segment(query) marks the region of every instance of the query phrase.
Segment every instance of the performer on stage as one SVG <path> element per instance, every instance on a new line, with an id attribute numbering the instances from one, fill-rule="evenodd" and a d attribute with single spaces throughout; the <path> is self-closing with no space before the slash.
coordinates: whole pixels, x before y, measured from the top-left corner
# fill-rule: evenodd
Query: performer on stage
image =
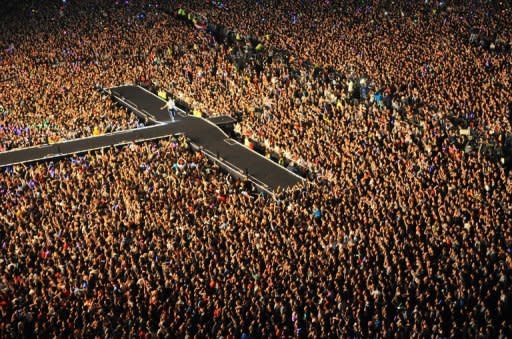
<path id="1" fill-rule="evenodd" d="M 168 110 L 169 115 L 171 119 L 171 123 L 175 121 L 176 112 L 176 108 L 174 100 L 171 98 L 169 98 L 169 99 L 165 105 L 160 108 L 160 109 L 164 109 L 167 108 Z"/>

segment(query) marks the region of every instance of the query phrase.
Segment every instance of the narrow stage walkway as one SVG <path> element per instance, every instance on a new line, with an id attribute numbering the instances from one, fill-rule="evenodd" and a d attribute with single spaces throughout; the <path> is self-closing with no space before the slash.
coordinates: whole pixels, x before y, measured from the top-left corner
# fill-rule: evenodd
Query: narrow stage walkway
<path id="1" fill-rule="evenodd" d="M 291 187 L 304 179 L 274 162 L 247 148 L 235 140 L 229 138 L 217 125 L 215 118 L 213 121 L 188 115 L 183 112 L 177 114 L 176 121 L 171 124 L 167 111 L 161 109 L 165 102 L 161 98 L 141 87 L 129 85 L 112 88 L 110 92 L 114 98 L 145 120 L 154 124 L 153 126 L 108 134 L 100 136 L 72 140 L 50 145 L 44 145 L 14 150 L 0 153 L 0 167 L 8 166 L 22 163 L 46 160 L 108 147 L 155 139 L 163 138 L 170 135 L 183 134 L 189 139 L 194 147 L 200 150 L 212 160 L 235 176 L 249 179 L 260 189 L 270 193 L 280 188 Z M 221 125 L 230 119 L 220 118 L 217 124 Z"/>
<path id="2" fill-rule="evenodd" d="M 76 153 L 80 153 L 118 145 L 128 144 L 134 142 L 163 138 L 174 133 L 172 126 L 164 125 L 146 127 L 112 133 L 99 136 L 76 139 L 48 145 L 44 145 L 18 149 L 4 152 L 0 152 L 0 168 L 17 164 L 45 160 L 70 155 Z"/>

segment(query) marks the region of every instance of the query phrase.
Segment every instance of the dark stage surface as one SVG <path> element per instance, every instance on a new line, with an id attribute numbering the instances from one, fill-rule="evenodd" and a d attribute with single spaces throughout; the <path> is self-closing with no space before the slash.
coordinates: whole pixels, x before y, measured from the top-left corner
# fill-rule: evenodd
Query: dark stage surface
<path id="1" fill-rule="evenodd" d="M 171 122 L 167 111 L 161 109 L 165 102 L 159 97 L 143 88 L 137 86 L 127 85 L 110 89 L 112 96 L 142 118 L 156 125 L 148 127 L 98 136 L 67 141 L 51 145 L 46 145 L 27 148 L 0 153 L 0 167 L 61 157 L 72 154 L 85 152 L 118 145 L 128 144 L 132 142 L 163 138 L 175 134 L 184 134 L 191 142 L 194 147 L 201 150 L 213 161 L 217 163 L 234 175 L 247 178 L 264 191 L 271 192 L 279 188 L 287 188 L 303 180 L 301 177 L 230 138 L 216 124 L 216 120 L 211 121 L 207 119 L 190 116 L 181 111 L 177 114 L 175 122 Z M 229 118 L 218 118 L 220 124 L 228 122 Z"/>
<path id="2" fill-rule="evenodd" d="M 85 152 L 118 145 L 128 144 L 133 142 L 147 140 L 163 138 L 172 134 L 174 129 L 167 125 L 156 125 L 142 128 L 112 133 L 99 136 L 71 140 L 49 145 L 44 145 L 20 149 L 4 152 L 0 152 L 0 167 L 3 167 L 16 164 L 44 160 L 72 154 Z"/>

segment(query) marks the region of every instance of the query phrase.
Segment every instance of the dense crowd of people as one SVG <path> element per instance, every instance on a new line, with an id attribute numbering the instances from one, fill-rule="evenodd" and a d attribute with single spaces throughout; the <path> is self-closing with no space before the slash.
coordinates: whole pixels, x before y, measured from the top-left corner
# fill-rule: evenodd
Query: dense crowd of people
<path id="1" fill-rule="evenodd" d="M 189 146 L 184 138 L 169 138 L 75 156 L 59 160 L 4 168 L 0 174 L 0 337 L 381 337 L 471 337 L 504 338 L 512 336 L 512 178 L 509 172 L 506 145 L 512 132 L 511 71 L 512 11 L 508 2 L 452 1 L 262 1 L 111 2 L 98 0 L 55 5 L 43 4 L 23 8 L 24 19 L 8 22 L 0 35 L 0 73 L 7 75 L 0 80 L 0 151 L 91 134 L 95 125 L 106 131 L 137 127 L 136 117 L 115 106 L 93 89 L 140 81 L 167 90 L 194 110 L 206 115 L 229 114 L 241 117 L 235 131 L 309 171 L 308 181 L 271 196 L 259 194 L 249 183 L 230 177 Z"/>
<path id="2" fill-rule="evenodd" d="M 0 115 L 0 151 L 55 142 L 65 139 L 70 139 L 92 135 L 95 128 L 103 133 L 138 127 L 137 117 L 116 106 L 109 98 L 97 91 L 98 86 L 107 87 L 132 82 L 136 78 L 141 66 L 119 61 L 122 57 L 120 49 L 112 48 L 112 42 L 121 45 L 128 37 L 122 37 L 122 31 L 115 32 L 115 19 L 108 19 L 109 23 L 104 30 L 101 20 L 108 20 L 101 15 L 91 15 L 93 9 L 68 13 L 64 9 L 43 8 L 15 14 L 29 21 L 29 25 L 23 20 L 4 21 L 0 36 L 0 42 L 5 45 L 0 57 L 0 73 L 4 76 L 0 80 L 0 104 L 2 108 Z"/>
<path id="3" fill-rule="evenodd" d="M 244 1 L 225 10 L 204 10 L 212 20 L 249 34 L 265 37 L 270 35 L 268 44 L 278 50 L 287 49 L 294 53 L 283 62 L 249 62 L 245 71 L 236 73 L 226 81 L 224 73 L 203 82 L 204 92 L 214 87 L 217 110 L 221 112 L 241 111 L 244 118 L 240 127 L 242 133 L 249 136 L 277 152 L 318 171 L 335 156 L 339 145 L 347 134 L 361 132 L 356 128 L 339 128 L 360 114 L 371 122 L 391 124 L 398 120 L 402 142 L 410 138 L 428 147 L 440 136 L 458 139 L 461 128 L 470 128 L 472 136 L 487 144 L 502 144 L 511 133 L 512 105 L 507 93 L 510 86 L 510 52 L 473 47 L 468 42 L 473 30 L 479 27 L 481 38 L 505 45 L 512 40 L 511 26 L 506 24 L 512 16 L 509 7 L 494 9 L 469 5 L 453 8 L 439 8 L 430 4 L 411 8 L 406 4 L 393 10 L 376 4 L 357 7 L 319 4 L 298 6 L 296 2 L 270 2 L 249 7 Z M 218 83 L 225 85 L 225 100 L 218 100 Z M 356 105 L 346 102 L 356 95 L 364 97 Z M 235 13 L 242 13 L 243 23 L 239 24 Z M 325 145 L 324 149 L 310 151 L 318 145 Z M 448 141 L 453 145 L 463 144 L 456 141 Z M 493 20 L 485 18 L 493 13 Z M 208 107 L 216 107 L 212 101 Z M 355 93 L 356 84 L 360 89 Z"/>

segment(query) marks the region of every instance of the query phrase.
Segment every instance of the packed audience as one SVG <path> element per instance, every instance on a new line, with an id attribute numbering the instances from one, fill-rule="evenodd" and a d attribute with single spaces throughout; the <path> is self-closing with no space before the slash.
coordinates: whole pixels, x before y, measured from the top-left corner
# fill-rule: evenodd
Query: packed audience
<path id="1" fill-rule="evenodd" d="M 324 183 L 310 184 L 282 193 L 275 199 L 255 194 L 246 184 L 221 173 L 200 154 L 189 150 L 185 141 L 172 139 L 98 152 L 59 161 L 10 168 L 2 174 L 1 252 L 1 336 L 146 337 L 220 336 L 289 337 L 403 336 L 504 337 L 510 335 L 510 292 L 512 237 L 510 226 L 510 179 L 498 168 L 483 168 L 469 181 L 470 165 L 460 162 L 461 176 L 442 170 L 422 173 L 421 180 L 400 159 L 397 173 L 349 178 L 339 185 Z M 359 173 L 355 167 L 346 176 Z"/>
<path id="2" fill-rule="evenodd" d="M 0 151 L 55 142 L 92 135 L 95 128 L 104 133 L 134 128 L 139 125 L 134 114 L 130 114 L 116 105 L 107 97 L 97 92 L 99 87 L 108 87 L 130 82 L 139 76 L 141 66 L 122 61 L 122 49 L 112 48 L 111 42 L 122 44 L 125 38 L 122 31 L 115 32 L 115 19 L 109 19 L 109 25 L 103 27 L 102 21 L 107 13 L 103 12 L 96 14 L 84 4 L 84 11 L 73 11 L 72 15 L 68 15 L 66 8 L 43 11 L 43 9 L 20 13 L 22 20 L 6 21 L 0 33 L 0 44 L 4 42 L 5 48 L 0 55 L 0 104 L 2 108 L 0 115 Z"/>
<path id="3" fill-rule="evenodd" d="M 500 52 L 491 49 L 475 48 L 468 43 L 472 31 L 478 27 L 482 39 L 492 39 L 492 43 L 511 46 L 512 30 L 507 23 L 512 16 L 509 6 L 494 8 L 473 5 L 445 8 L 430 4 L 423 6 L 402 4 L 393 8 L 377 4 L 337 6 L 320 2 L 260 2 L 254 6 L 248 6 L 246 2 L 229 2 L 221 11 L 214 7 L 193 9 L 245 35 L 255 34 L 263 39 L 268 36 L 268 45 L 279 50 L 287 49 L 293 53 L 284 62 L 248 63 L 246 70 L 225 81 L 225 73 L 217 72 L 217 77 L 203 82 L 206 92 L 214 87 L 217 110 L 221 112 L 242 111 L 244 118 L 240 126 L 241 132 L 308 167 L 314 167 L 318 163 L 324 164 L 334 157 L 339 144 L 348 133 L 360 132 L 355 128 L 338 128 L 342 124 L 361 113 L 370 120 L 383 124 L 373 116 L 377 108 L 383 112 L 377 113 L 384 122 L 403 120 L 403 138 L 416 138 L 423 144 L 429 145 L 440 135 L 457 138 L 461 127 L 470 127 L 472 135 L 486 144 L 501 144 L 511 133 L 512 106 L 508 93 L 511 83 L 510 52 Z M 360 106 L 345 103 L 356 94 L 350 88 L 362 80 L 365 84 L 358 87 L 364 96 Z M 227 88 L 220 90 L 229 106 L 219 99 L 218 83 Z M 328 147 L 311 153 L 311 148 L 319 144 Z M 234 13 L 243 13 L 244 20 L 241 24 Z M 211 101 L 209 107 L 216 107 Z M 491 13 L 493 20 L 487 19 Z"/>
<path id="4" fill-rule="evenodd" d="M 181 139 L 172 138 L 105 150 L 55 161 L 4 168 L 0 174 L 0 337 L 416 337 L 511 337 L 512 219 L 512 179 L 506 165 L 505 141 L 510 138 L 512 109 L 508 92 L 511 85 L 510 47 L 512 14 L 509 3 L 370 1 L 262 1 L 110 2 L 98 0 L 85 3 L 69 1 L 65 6 L 40 5 L 25 12 L 27 22 L 11 22 L 0 37 L 6 48 L 1 56 L 0 67 L 18 79 L 2 81 L 0 145 L 10 148 L 46 142 L 53 136 L 68 138 L 89 134 L 95 124 L 111 130 L 137 125 L 135 118 L 113 107 L 92 88 L 138 81 L 164 88 L 205 115 L 230 114 L 242 117 L 235 131 L 309 171 L 306 183 L 269 196 L 259 194 L 246 182 L 229 177 Z M 208 20 L 208 27 L 194 27 L 192 12 Z M 176 15 L 179 7 L 188 14 Z"/>

